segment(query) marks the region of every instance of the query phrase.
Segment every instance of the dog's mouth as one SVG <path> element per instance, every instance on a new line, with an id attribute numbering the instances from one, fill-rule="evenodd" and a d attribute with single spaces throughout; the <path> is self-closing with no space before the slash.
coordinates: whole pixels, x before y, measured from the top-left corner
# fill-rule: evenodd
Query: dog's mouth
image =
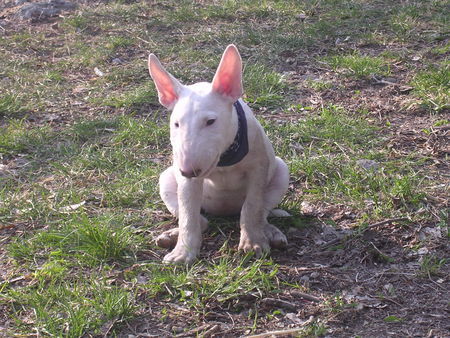
<path id="1" fill-rule="evenodd" d="M 216 168 L 220 158 L 220 153 L 213 162 L 211 166 L 205 171 L 201 173 L 198 177 L 199 178 L 203 178 L 208 177 L 211 172 Z"/>

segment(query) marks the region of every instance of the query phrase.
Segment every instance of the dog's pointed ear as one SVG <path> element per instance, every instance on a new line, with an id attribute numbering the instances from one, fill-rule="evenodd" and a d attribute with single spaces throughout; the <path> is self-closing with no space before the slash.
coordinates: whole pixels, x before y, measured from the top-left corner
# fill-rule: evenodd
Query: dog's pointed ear
<path id="1" fill-rule="evenodd" d="M 150 54 L 148 60 L 149 73 L 153 80 L 155 84 L 156 88 L 158 92 L 159 101 L 162 105 L 171 110 L 174 106 L 178 99 L 182 88 L 182 84 L 178 80 L 165 70 L 165 69 L 161 64 L 158 58 L 154 54 Z"/>
<path id="2" fill-rule="evenodd" d="M 232 44 L 227 46 L 214 77 L 212 83 L 212 91 L 231 99 L 233 102 L 239 99 L 243 95 L 242 76 L 242 61 L 239 53 L 235 45 Z"/>

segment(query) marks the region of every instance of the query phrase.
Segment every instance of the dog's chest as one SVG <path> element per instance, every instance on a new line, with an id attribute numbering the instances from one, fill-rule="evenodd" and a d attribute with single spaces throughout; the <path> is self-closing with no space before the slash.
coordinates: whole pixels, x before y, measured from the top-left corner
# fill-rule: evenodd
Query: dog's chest
<path id="1" fill-rule="evenodd" d="M 211 174 L 206 180 L 205 178 L 205 183 L 212 188 L 218 190 L 236 191 L 240 191 L 246 188 L 246 184 L 248 176 L 246 171 L 235 168 L 231 169 L 231 168 L 218 168 L 214 171 Z"/>

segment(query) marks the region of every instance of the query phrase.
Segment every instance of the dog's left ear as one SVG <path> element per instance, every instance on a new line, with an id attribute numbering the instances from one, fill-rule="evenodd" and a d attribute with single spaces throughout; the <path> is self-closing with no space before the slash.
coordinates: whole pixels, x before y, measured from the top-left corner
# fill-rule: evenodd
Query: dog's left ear
<path id="1" fill-rule="evenodd" d="M 231 44 L 226 48 L 212 82 L 212 91 L 217 93 L 235 102 L 243 95 L 242 77 L 242 61 L 239 53 L 235 45 Z"/>

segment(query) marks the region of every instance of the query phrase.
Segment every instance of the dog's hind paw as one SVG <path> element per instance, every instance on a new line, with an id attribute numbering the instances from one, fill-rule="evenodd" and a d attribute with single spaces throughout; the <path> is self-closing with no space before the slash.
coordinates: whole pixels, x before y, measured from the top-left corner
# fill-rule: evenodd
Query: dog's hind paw
<path id="1" fill-rule="evenodd" d="M 175 247 L 178 237 L 179 233 L 179 229 L 178 228 L 174 228 L 166 231 L 161 234 L 157 237 L 155 241 L 157 246 L 164 248 L 170 249 Z"/>
<path id="2" fill-rule="evenodd" d="M 286 247 L 288 242 L 286 237 L 278 228 L 271 224 L 267 223 L 265 227 L 264 232 L 266 236 L 269 240 L 270 246 L 273 248 L 284 248 Z"/>

